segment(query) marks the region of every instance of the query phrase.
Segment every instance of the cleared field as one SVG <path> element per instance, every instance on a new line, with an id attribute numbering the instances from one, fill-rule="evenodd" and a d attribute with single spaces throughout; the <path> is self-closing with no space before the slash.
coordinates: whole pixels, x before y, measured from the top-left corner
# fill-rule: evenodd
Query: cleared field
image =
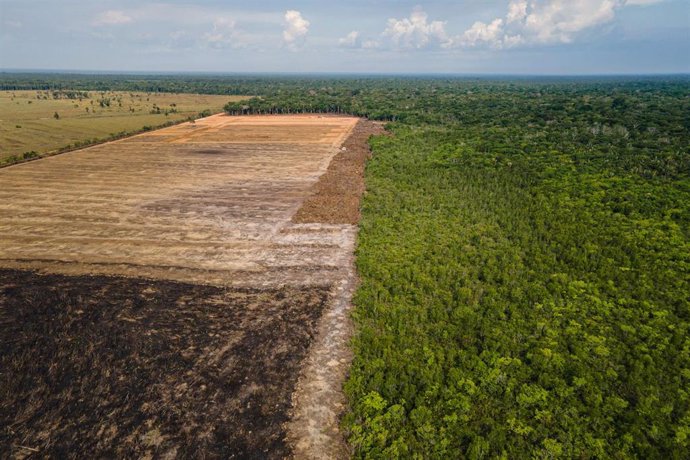
<path id="1" fill-rule="evenodd" d="M 0 450 L 3 458 L 22 458 L 31 454 L 41 457 L 79 458 L 87 451 L 96 458 L 283 458 L 290 453 L 282 424 L 287 422 L 293 388 L 319 319 L 330 297 L 327 288 L 233 289 L 156 280 L 94 276 L 37 275 L 29 271 L 0 270 L 0 291 L 3 297 L 0 310 L 0 339 L 2 343 L 0 381 Z"/>
<path id="2" fill-rule="evenodd" d="M 0 448 L 19 458 L 37 448 L 42 454 L 59 456 L 84 451 L 107 456 L 201 456 L 281 458 L 293 451 L 304 452 L 337 433 L 337 412 L 342 396 L 323 383 L 324 375 L 339 384 L 347 364 L 347 305 L 354 282 L 352 255 L 356 227 L 349 223 L 323 223 L 302 210 L 300 219 L 292 219 L 311 195 L 327 193 L 328 186 L 315 187 L 334 157 L 362 156 L 369 132 L 358 127 L 356 118 L 306 116 L 237 118 L 220 115 L 0 170 L 0 340 L 0 424 L 9 428 L 0 434 Z M 303 397 L 304 390 L 324 397 L 318 401 Z M 291 394 L 297 390 L 298 408 L 291 404 Z M 337 407 L 312 407 L 335 401 Z M 334 456 L 343 451 L 331 442 Z"/>
<path id="3" fill-rule="evenodd" d="M 0 91 L 0 163 L 7 157 L 33 151 L 41 154 L 66 147 L 75 143 L 108 138 L 124 131 L 140 131 L 144 126 L 156 127 L 172 121 L 183 120 L 207 110 L 213 113 L 220 112 L 227 102 L 240 100 L 244 97 L 230 96 L 159 93 L 118 92 L 32 91 Z"/>
<path id="4" fill-rule="evenodd" d="M 0 261 L 14 268 L 44 269 L 65 274 L 97 273 L 154 277 L 189 282 L 252 287 L 290 282 L 327 284 L 352 249 L 342 242 L 351 239 L 351 227 L 289 223 L 290 219 L 310 192 L 310 186 L 318 179 L 357 120 L 353 118 L 288 117 L 231 117 L 220 115 L 49 158 L 33 164 L 17 165 L 0 171 L 3 187 L 0 193 Z M 308 274 L 316 269 L 322 273 L 316 279 Z M 228 132 L 228 143 L 222 140 Z"/>

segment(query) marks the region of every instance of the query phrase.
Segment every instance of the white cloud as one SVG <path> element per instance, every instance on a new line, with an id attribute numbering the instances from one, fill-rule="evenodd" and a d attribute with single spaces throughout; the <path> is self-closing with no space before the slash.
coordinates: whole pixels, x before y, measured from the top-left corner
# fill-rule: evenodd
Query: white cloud
<path id="1" fill-rule="evenodd" d="M 622 5 L 619 0 L 552 0 L 547 2 L 533 3 L 528 14 L 524 20 L 524 28 L 535 43 L 571 43 L 578 32 L 610 21 L 615 17 L 616 9 Z"/>
<path id="2" fill-rule="evenodd" d="M 117 25 L 129 23 L 133 21 L 132 17 L 128 16 L 124 12 L 117 10 L 109 10 L 100 14 L 96 17 L 92 23 L 94 26 L 107 25 Z"/>
<path id="3" fill-rule="evenodd" d="M 366 40 L 362 42 L 362 46 L 360 46 L 364 49 L 375 49 L 380 47 L 380 42 L 379 42 L 375 40 Z"/>
<path id="4" fill-rule="evenodd" d="M 235 20 L 224 18 L 218 18 L 213 22 L 212 30 L 202 35 L 203 41 L 209 46 L 216 48 L 232 47 L 235 48 L 241 47 L 245 45 L 240 32 L 237 28 Z"/>
<path id="5" fill-rule="evenodd" d="M 629 0 L 625 1 L 626 6 L 627 5 L 643 5 L 641 6 L 655 4 L 663 1 L 665 0 Z"/>
<path id="6" fill-rule="evenodd" d="M 361 44 L 360 33 L 357 31 L 352 31 L 344 37 L 339 39 L 338 42 L 340 46 L 352 48 L 359 47 Z"/>
<path id="7" fill-rule="evenodd" d="M 414 9 L 409 18 L 398 19 L 392 18 L 388 20 L 388 23 L 383 35 L 390 38 L 395 46 L 403 48 L 414 49 L 420 49 L 425 48 L 433 44 L 444 46 L 450 41 L 445 30 L 445 22 L 441 21 L 436 21 L 428 22 L 428 15 L 419 7 Z"/>
<path id="8" fill-rule="evenodd" d="M 453 38 L 450 46 L 476 47 L 481 45 L 496 48 L 508 48 L 525 44 L 537 45 L 541 44 L 570 43 L 585 31 L 613 21 L 619 9 L 627 5 L 645 5 L 655 3 L 663 0 L 510 0 L 505 18 L 497 18 L 488 23 L 477 21 L 461 35 Z"/>
<path id="9" fill-rule="evenodd" d="M 294 10 L 287 10 L 284 16 L 284 20 L 285 28 L 283 32 L 283 41 L 290 49 L 295 49 L 308 33 L 310 22 L 302 17 L 301 12 Z"/>
<path id="10" fill-rule="evenodd" d="M 508 13 L 506 19 L 507 22 L 510 23 L 523 20 L 527 15 L 527 7 L 528 5 L 527 0 L 512 0 L 509 5 Z"/>
<path id="11" fill-rule="evenodd" d="M 486 43 L 495 46 L 501 43 L 503 35 L 503 20 L 499 18 L 488 24 L 478 21 L 474 23 L 470 29 L 466 30 L 460 38 L 460 44 L 467 46 L 475 46 L 482 43 Z"/>
<path id="12" fill-rule="evenodd" d="M 339 46 L 346 48 L 369 49 L 376 49 L 381 47 L 381 43 L 374 39 L 368 38 L 364 39 L 359 31 L 352 31 L 344 37 L 338 40 Z"/>
<path id="13" fill-rule="evenodd" d="M 514 35 L 509 35 L 507 34 L 503 36 L 502 42 L 502 46 L 506 48 L 510 48 L 521 45 L 526 42 L 522 35 L 518 34 Z"/>

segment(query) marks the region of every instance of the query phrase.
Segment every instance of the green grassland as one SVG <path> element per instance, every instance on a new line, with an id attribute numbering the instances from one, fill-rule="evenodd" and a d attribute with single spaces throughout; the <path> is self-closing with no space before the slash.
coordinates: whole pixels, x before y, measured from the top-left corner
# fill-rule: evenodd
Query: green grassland
<path id="1" fill-rule="evenodd" d="M 51 90 L 21 91 L 0 91 L 0 162 L 22 158 L 26 152 L 35 152 L 40 155 L 64 148 L 85 145 L 97 141 L 113 138 L 122 134 L 137 132 L 147 127 L 156 127 L 198 116 L 202 113 L 218 113 L 229 100 L 240 100 L 238 96 L 132 92 Z"/>

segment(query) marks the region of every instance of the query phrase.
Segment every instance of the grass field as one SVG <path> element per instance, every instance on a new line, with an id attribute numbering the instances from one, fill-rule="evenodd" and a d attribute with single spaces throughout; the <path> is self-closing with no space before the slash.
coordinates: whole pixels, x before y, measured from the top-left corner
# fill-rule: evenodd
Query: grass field
<path id="1" fill-rule="evenodd" d="M 40 155 L 70 146 L 88 144 L 94 141 L 108 139 L 123 132 L 137 132 L 147 126 L 156 127 L 172 122 L 198 116 L 202 112 L 218 113 L 228 101 L 242 100 L 240 96 L 228 96 L 164 93 L 53 91 L 0 91 L 0 164 L 12 156 L 22 156 L 27 152 L 35 152 Z"/>

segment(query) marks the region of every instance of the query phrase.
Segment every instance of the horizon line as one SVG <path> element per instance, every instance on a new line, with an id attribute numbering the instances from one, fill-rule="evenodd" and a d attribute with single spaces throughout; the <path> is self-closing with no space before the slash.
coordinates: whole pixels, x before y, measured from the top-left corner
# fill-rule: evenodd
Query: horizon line
<path id="1" fill-rule="evenodd" d="M 468 77 L 647 77 L 690 76 L 690 71 L 684 72 L 621 72 L 579 73 L 540 73 L 506 72 L 382 72 L 316 71 L 207 71 L 167 70 L 110 70 L 76 69 L 0 68 L 0 74 L 54 74 L 77 75 L 126 75 L 149 76 L 199 75 L 212 76 L 343 76 L 423 76 Z"/>

